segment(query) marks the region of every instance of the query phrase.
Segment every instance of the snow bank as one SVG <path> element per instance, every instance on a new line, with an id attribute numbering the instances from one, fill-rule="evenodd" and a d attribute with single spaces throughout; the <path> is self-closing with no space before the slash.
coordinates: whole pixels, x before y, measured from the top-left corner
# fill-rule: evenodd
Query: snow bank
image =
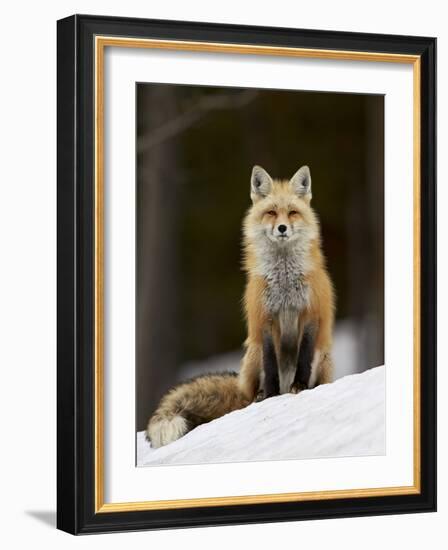
<path id="1" fill-rule="evenodd" d="M 363 373 L 344 377 L 331 384 L 304 391 L 297 395 L 287 394 L 265 400 L 198 427 L 179 440 L 158 449 L 152 449 L 143 432 L 137 433 L 137 466 L 176 464 L 190 464 L 330 457 L 380 455 L 385 454 L 385 367 L 376 367 Z"/>

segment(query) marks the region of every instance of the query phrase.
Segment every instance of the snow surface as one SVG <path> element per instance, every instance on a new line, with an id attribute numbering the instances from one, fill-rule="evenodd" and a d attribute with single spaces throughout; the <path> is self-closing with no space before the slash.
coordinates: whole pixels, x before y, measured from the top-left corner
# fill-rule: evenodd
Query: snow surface
<path id="1" fill-rule="evenodd" d="M 216 420 L 198 427 L 177 441 L 158 449 L 152 449 L 143 432 L 137 433 L 137 466 L 176 464 L 192 464 L 330 457 L 381 455 L 385 454 L 385 367 L 381 366 L 358 374 L 344 377 L 331 384 L 319 386 L 296 395 L 286 394 L 252 404 L 244 409 L 230 413 Z"/>

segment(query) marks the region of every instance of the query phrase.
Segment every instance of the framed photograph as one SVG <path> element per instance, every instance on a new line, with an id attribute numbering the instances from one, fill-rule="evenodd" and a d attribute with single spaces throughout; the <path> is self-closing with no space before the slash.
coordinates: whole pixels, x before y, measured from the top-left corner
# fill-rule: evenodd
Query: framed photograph
<path id="1" fill-rule="evenodd" d="M 434 38 L 256 27 L 74 15 L 58 23 L 58 528 L 73 534 L 435 511 L 436 505 L 436 329 L 435 88 L 436 42 Z"/>

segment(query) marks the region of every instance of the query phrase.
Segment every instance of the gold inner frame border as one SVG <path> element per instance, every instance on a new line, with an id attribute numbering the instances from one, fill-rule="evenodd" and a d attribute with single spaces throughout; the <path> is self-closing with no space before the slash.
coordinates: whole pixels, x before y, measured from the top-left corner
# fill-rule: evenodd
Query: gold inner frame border
<path id="1" fill-rule="evenodd" d="M 421 56 L 389 53 L 315 49 L 204 42 L 96 36 L 94 44 L 95 68 L 94 112 L 95 146 L 95 172 L 94 177 L 95 209 L 94 235 L 95 265 L 94 289 L 95 301 L 94 322 L 95 338 L 94 353 L 95 417 L 94 434 L 95 464 L 94 468 L 95 486 L 94 508 L 96 513 L 102 513 L 189 508 L 200 507 L 323 500 L 417 494 L 421 493 L 421 440 L 420 409 L 421 405 L 420 370 L 420 287 L 421 253 L 420 247 L 421 133 L 420 125 L 421 115 Z M 414 475 L 413 485 L 407 486 L 253 495 L 114 503 L 104 503 L 104 55 L 106 47 L 137 48 L 217 53 L 226 53 L 374 62 L 403 63 L 413 65 L 413 246 L 414 253 L 413 272 L 413 296 L 414 300 L 413 323 L 414 349 L 413 354 L 413 435 Z"/>

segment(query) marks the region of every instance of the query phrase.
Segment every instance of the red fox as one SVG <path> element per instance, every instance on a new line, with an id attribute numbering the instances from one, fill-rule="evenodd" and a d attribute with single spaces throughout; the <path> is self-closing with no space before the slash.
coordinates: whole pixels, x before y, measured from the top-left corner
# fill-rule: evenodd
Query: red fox
<path id="1" fill-rule="evenodd" d="M 153 447 L 160 447 L 178 439 L 199 425 L 246 406 L 253 401 L 289 392 L 295 393 L 332 380 L 331 346 L 334 315 L 334 292 L 321 249 L 319 225 L 316 215 L 311 207 L 311 176 L 308 166 L 301 167 L 290 180 L 273 180 L 262 167 L 255 166 L 252 171 L 250 193 L 253 204 L 248 211 L 243 224 L 244 241 L 244 266 L 247 276 L 244 304 L 248 334 L 245 344 L 246 349 L 239 376 L 234 373 L 206 375 L 176 386 L 163 397 L 156 411 L 148 422 L 147 435 Z"/>
<path id="2" fill-rule="evenodd" d="M 246 350 L 241 369 L 239 387 L 247 399 L 252 400 L 261 388 L 265 398 L 279 393 L 296 392 L 305 387 L 312 388 L 317 384 L 330 382 L 332 378 L 331 348 L 334 313 L 334 293 L 322 254 L 318 220 L 310 204 L 312 196 L 310 171 L 307 166 L 301 167 L 290 180 L 273 180 L 266 171 L 256 165 L 252 170 L 251 187 L 252 205 L 244 221 L 244 231 L 245 269 L 248 277 L 244 300 L 248 331 Z"/>

